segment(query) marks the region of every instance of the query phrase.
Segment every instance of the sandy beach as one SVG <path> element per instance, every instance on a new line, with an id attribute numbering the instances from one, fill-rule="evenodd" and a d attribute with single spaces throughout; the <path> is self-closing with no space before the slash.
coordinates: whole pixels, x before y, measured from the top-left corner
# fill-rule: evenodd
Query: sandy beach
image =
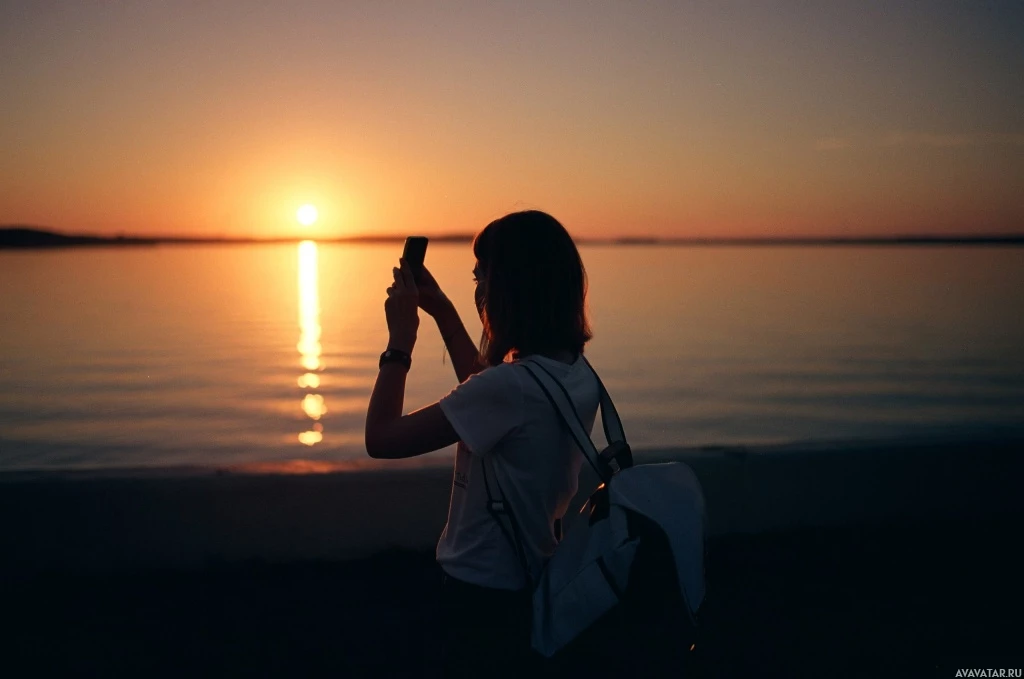
<path id="1" fill-rule="evenodd" d="M 0 551 L 9 631 L 2 637 L 10 676 L 77 675 L 115 676 L 432 676 L 437 639 L 434 619 L 439 583 L 432 548 L 445 520 L 450 472 L 443 469 L 284 474 L 179 469 L 107 473 L 6 473 L 0 481 Z M 1024 466 L 1018 441 L 979 444 L 923 441 L 898 446 L 875 444 L 642 452 L 639 462 L 682 458 L 693 466 L 704 486 L 708 509 L 708 597 L 703 611 L 705 636 L 698 659 L 706 676 L 940 676 L 947 666 L 1019 667 L 995 664 L 1019 658 L 1020 613 L 1024 599 L 1014 547 L 1021 533 L 1024 503 L 1017 491 Z"/>

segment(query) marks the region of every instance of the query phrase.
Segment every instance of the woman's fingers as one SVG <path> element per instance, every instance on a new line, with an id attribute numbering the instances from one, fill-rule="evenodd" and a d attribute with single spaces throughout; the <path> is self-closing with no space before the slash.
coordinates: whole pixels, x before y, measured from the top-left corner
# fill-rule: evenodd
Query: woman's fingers
<path id="1" fill-rule="evenodd" d="M 387 297 L 384 303 L 384 308 L 389 330 L 392 334 L 398 333 L 404 337 L 410 335 L 414 337 L 419 321 L 417 310 L 419 300 L 416 286 L 412 276 L 411 268 L 403 258 L 401 268 L 393 268 L 394 283 L 387 288 Z"/>
<path id="2" fill-rule="evenodd" d="M 399 271 L 406 288 L 412 291 L 416 291 L 416 286 L 415 277 L 412 268 L 404 258 L 400 259 L 401 267 Z"/>
<path id="3" fill-rule="evenodd" d="M 388 295 L 390 296 L 401 293 L 417 293 L 417 286 L 411 268 L 405 260 L 401 259 L 402 268 L 393 267 L 393 273 L 394 281 L 393 285 L 388 288 Z"/>
<path id="4" fill-rule="evenodd" d="M 408 287 L 406 284 L 405 278 L 400 269 L 396 267 L 393 270 L 394 282 L 391 287 L 396 293 L 405 291 Z"/>
<path id="5" fill-rule="evenodd" d="M 437 287 L 436 280 L 425 266 L 421 266 L 417 272 L 416 276 L 418 284 L 428 286 Z"/>

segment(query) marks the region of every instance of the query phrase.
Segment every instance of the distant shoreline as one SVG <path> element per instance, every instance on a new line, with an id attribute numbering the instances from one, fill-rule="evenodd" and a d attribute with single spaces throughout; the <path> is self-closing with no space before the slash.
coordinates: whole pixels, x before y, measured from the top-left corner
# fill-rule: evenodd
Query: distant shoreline
<path id="1" fill-rule="evenodd" d="M 0 249 L 43 249 L 77 247 L 131 247 L 169 245 L 254 245 L 299 243 L 308 240 L 324 243 L 372 244 L 403 242 L 405 237 L 392 235 L 313 238 L 298 237 L 252 238 L 243 237 L 131 236 L 120 235 L 112 237 L 83 234 L 66 234 L 39 228 L 18 226 L 14 227 L 0 227 Z M 1012 246 L 1024 245 L 1024 233 L 1005 235 L 954 236 L 829 237 L 753 238 L 656 238 L 650 237 L 581 238 L 576 241 L 582 245 L 646 246 L 911 246 L 934 245 Z M 443 234 L 429 236 L 433 242 L 467 243 L 473 240 L 472 234 Z"/>

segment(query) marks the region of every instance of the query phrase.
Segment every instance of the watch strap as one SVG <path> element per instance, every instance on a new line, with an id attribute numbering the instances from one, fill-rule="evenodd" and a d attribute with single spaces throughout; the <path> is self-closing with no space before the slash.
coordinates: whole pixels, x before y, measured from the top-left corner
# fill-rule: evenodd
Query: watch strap
<path id="1" fill-rule="evenodd" d="M 400 350 L 389 348 L 381 354 L 379 362 L 379 367 L 382 367 L 385 363 L 394 362 L 402 364 L 408 372 L 411 366 L 411 358 L 410 354 Z"/>

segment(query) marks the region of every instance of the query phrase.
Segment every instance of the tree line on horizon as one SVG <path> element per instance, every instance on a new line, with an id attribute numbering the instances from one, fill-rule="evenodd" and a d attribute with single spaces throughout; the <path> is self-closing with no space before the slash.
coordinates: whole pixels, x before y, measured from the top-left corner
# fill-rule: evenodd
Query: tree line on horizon
<path id="1" fill-rule="evenodd" d="M 135 246 L 169 244 L 257 244 L 292 243 L 308 240 L 331 243 L 391 243 L 404 241 L 405 236 L 391 235 L 362 235 L 312 238 L 297 236 L 263 238 L 247 237 L 158 236 L 67 234 L 48 229 L 22 225 L 0 226 L 0 248 L 41 248 L 87 246 Z M 581 244 L 644 245 L 771 245 L 775 244 L 810 245 L 843 245 L 898 244 L 915 245 L 938 244 L 981 244 L 1004 245 L 1024 244 L 1024 233 L 999 235 L 957 235 L 951 236 L 929 235 L 857 236 L 841 237 L 740 237 L 736 238 L 631 236 L 607 238 L 577 238 Z M 428 236 L 434 242 L 472 242 L 472 234 L 443 234 Z"/>

